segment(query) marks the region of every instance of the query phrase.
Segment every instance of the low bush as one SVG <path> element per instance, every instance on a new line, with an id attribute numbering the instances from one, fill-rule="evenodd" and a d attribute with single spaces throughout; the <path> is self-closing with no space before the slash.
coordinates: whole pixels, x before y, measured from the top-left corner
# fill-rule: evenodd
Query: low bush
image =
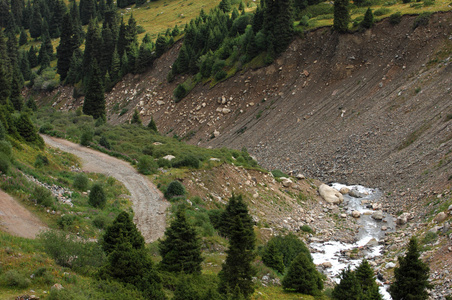
<path id="1" fill-rule="evenodd" d="M 21 274 L 15 270 L 9 270 L 0 276 L 0 284 L 3 286 L 10 287 L 14 287 L 18 288 L 23 289 L 27 288 L 30 285 L 31 281 L 25 276 Z"/>
<path id="2" fill-rule="evenodd" d="M 148 175 L 153 174 L 157 172 L 158 166 L 157 162 L 155 162 L 153 158 L 149 156 L 141 156 L 138 161 L 137 167 L 139 172 L 145 175 Z"/>
<path id="3" fill-rule="evenodd" d="M 277 178 L 280 177 L 289 177 L 288 175 L 277 169 L 272 171 L 271 170 L 272 175 Z"/>
<path id="4" fill-rule="evenodd" d="M 46 188 L 42 186 L 41 186 L 36 185 L 34 189 L 31 196 L 36 202 L 36 203 L 44 206 L 49 207 L 53 204 L 53 197 L 51 192 Z"/>
<path id="5" fill-rule="evenodd" d="M 97 215 L 92 221 L 94 226 L 99 229 L 104 229 L 109 225 L 110 221 L 108 217 L 103 215 Z"/>
<path id="6" fill-rule="evenodd" d="M 382 16 L 388 14 L 391 10 L 387 8 L 381 8 L 374 11 L 376 12 L 373 12 L 374 16 Z"/>
<path id="7" fill-rule="evenodd" d="M 184 167 L 199 168 L 200 166 L 200 160 L 196 157 L 192 155 L 187 155 L 178 160 L 177 160 L 171 165 L 176 168 Z"/>
<path id="8" fill-rule="evenodd" d="M 41 168 L 41 167 L 49 165 L 49 161 L 47 157 L 45 155 L 39 154 L 38 154 L 35 160 L 34 166 L 37 168 Z"/>
<path id="9" fill-rule="evenodd" d="M 427 26 L 429 22 L 431 15 L 431 13 L 429 12 L 423 12 L 425 13 L 421 13 L 415 20 L 412 27 L 414 31 L 417 27 L 423 26 Z"/>
<path id="10" fill-rule="evenodd" d="M 73 215 L 62 215 L 57 221 L 57 223 L 61 229 L 66 230 L 71 227 L 74 223 L 75 219 L 75 216 Z"/>
<path id="11" fill-rule="evenodd" d="M 91 206 L 98 208 L 104 208 L 107 200 L 106 195 L 103 188 L 100 184 L 96 183 L 92 187 L 90 192 L 88 201 Z"/>
<path id="12" fill-rule="evenodd" d="M 187 90 L 185 86 L 183 84 L 179 84 L 174 91 L 174 96 L 176 104 L 177 103 L 181 101 L 187 94 Z"/>
<path id="13" fill-rule="evenodd" d="M 75 176 L 73 183 L 73 187 L 81 191 L 86 191 L 89 187 L 89 180 L 86 174 L 80 173 Z"/>
<path id="14" fill-rule="evenodd" d="M 9 174 L 10 165 L 10 161 L 9 160 L 4 153 L 0 153 L 0 171 L 1 173 L 6 175 Z"/>
<path id="15" fill-rule="evenodd" d="M 99 141 L 99 145 L 100 145 L 105 148 L 107 149 L 111 149 L 111 145 L 110 144 L 105 136 L 101 136 L 100 140 Z"/>
<path id="16" fill-rule="evenodd" d="M 390 14 L 389 20 L 390 24 L 395 25 L 399 24 L 401 21 L 401 16 L 402 16 L 400 12 L 397 12 L 395 13 L 391 15 Z"/>
<path id="17" fill-rule="evenodd" d="M 302 225 L 300 228 L 301 231 L 308 233 L 313 233 L 313 229 L 308 225 L 304 224 L 306 225 Z"/>
<path id="18" fill-rule="evenodd" d="M 165 198 L 170 199 L 171 199 L 178 196 L 182 196 L 186 194 L 185 188 L 182 183 L 176 180 L 177 181 L 172 181 L 168 186 L 164 194 Z"/>
<path id="19" fill-rule="evenodd" d="M 49 123 L 47 123 L 45 124 L 39 128 L 39 132 L 43 134 L 49 134 L 53 129 L 54 131 L 54 126 Z"/>

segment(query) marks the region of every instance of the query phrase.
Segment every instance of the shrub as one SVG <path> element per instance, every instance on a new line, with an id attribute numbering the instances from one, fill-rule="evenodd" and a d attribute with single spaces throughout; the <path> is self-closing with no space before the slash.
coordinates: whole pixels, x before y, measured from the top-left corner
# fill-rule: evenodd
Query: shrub
<path id="1" fill-rule="evenodd" d="M 27 288 L 30 284 L 31 283 L 29 279 L 15 270 L 8 270 L 0 277 L 0 281 L 1 285 L 11 287 L 16 287 L 22 289 L 23 289 Z"/>
<path id="2" fill-rule="evenodd" d="M 89 146 L 92 141 L 93 137 L 93 132 L 90 130 L 84 130 L 82 134 L 80 140 L 80 144 L 83 146 Z"/>
<path id="3" fill-rule="evenodd" d="M 111 145 L 110 144 L 105 136 L 101 136 L 99 143 L 102 146 L 107 149 L 111 149 Z"/>
<path id="4" fill-rule="evenodd" d="M 374 16 L 382 16 L 389 13 L 390 11 L 390 9 L 386 8 L 381 8 L 376 10 L 375 10 L 374 14 L 373 12 Z"/>
<path id="5" fill-rule="evenodd" d="M 75 216 L 73 215 L 62 215 L 57 221 L 57 223 L 61 229 L 65 230 L 72 226 L 73 225 L 75 220 Z"/>
<path id="6" fill-rule="evenodd" d="M 389 20 L 390 24 L 395 25 L 399 24 L 401 21 L 401 16 L 402 16 L 400 12 L 397 12 L 395 13 L 391 15 L 390 14 Z"/>
<path id="7" fill-rule="evenodd" d="M 172 164 L 174 168 L 186 167 L 199 168 L 200 164 L 200 160 L 196 157 L 192 155 L 188 155 L 183 157 L 180 160 L 176 161 Z"/>
<path id="8" fill-rule="evenodd" d="M 172 166 L 172 165 L 171 161 L 168 160 L 163 158 L 159 158 L 157 161 L 158 167 L 163 168 L 171 168 Z"/>
<path id="9" fill-rule="evenodd" d="M 10 162 L 9 160 L 4 153 L 0 153 L 0 172 L 3 174 L 8 174 L 9 172 L 10 166 Z"/>
<path id="10" fill-rule="evenodd" d="M 428 25 L 431 14 L 430 12 L 423 12 L 425 13 L 421 13 L 415 20 L 413 24 L 413 30 L 420 26 L 426 26 Z"/>
<path id="11" fill-rule="evenodd" d="M 89 196 L 89 200 L 88 201 L 91 206 L 99 208 L 104 208 L 106 203 L 106 196 L 104 190 L 100 184 L 97 183 L 92 186 Z"/>
<path id="12" fill-rule="evenodd" d="M 8 160 L 12 160 L 12 147 L 10 143 L 6 141 L 0 141 L 0 153 L 4 154 L 5 156 Z"/>
<path id="13" fill-rule="evenodd" d="M 49 165 L 49 161 L 47 157 L 43 155 L 39 154 L 38 154 L 35 160 L 34 166 L 37 168 L 41 168 L 40 167 Z"/>
<path id="14" fill-rule="evenodd" d="M 47 124 L 42 125 L 39 130 L 40 133 L 45 134 L 49 134 L 53 129 L 54 131 L 54 126 L 49 123 L 45 123 Z"/>
<path id="15" fill-rule="evenodd" d="M 288 175 L 277 169 L 272 171 L 271 172 L 274 177 L 289 177 Z"/>
<path id="16" fill-rule="evenodd" d="M 432 244 L 437 240 L 438 236 L 438 234 L 434 232 L 430 231 L 428 231 L 425 235 L 422 241 L 423 244 Z"/>
<path id="17" fill-rule="evenodd" d="M 207 212 L 209 217 L 209 219 L 214 228 L 218 230 L 220 228 L 221 224 L 221 217 L 224 211 L 223 209 L 212 209 Z"/>
<path id="18" fill-rule="evenodd" d="M 42 186 L 35 186 L 34 191 L 33 189 L 32 197 L 36 202 L 38 204 L 48 207 L 52 205 L 53 203 L 53 197 L 51 192 L 46 188 Z"/>
<path id="19" fill-rule="evenodd" d="M 187 93 L 187 90 L 183 84 L 179 84 L 174 91 L 175 102 L 177 103 L 185 97 Z"/>
<path id="20" fill-rule="evenodd" d="M 87 176 L 85 174 L 81 173 L 75 176 L 73 183 L 73 187 L 77 189 L 82 191 L 86 191 L 89 187 L 89 180 Z"/>
<path id="21" fill-rule="evenodd" d="M 96 228 L 103 229 L 104 229 L 108 226 L 110 222 L 108 217 L 103 215 L 97 215 L 93 220 L 93 224 Z"/>
<path id="22" fill-rule="evenodd" d="M 183 196 L 185 193 L 186 192 L 184 187 L 181 182 L 177 181 L 172 181 L 168 186 L 164 194 L 165 198 L 170 199 L 177 196 Z"/>
<path id="23" fill-rule="evenodd" d="M 158 166 L 157 164 L 152 157 L 148 156 L 141 156 L 138 161 L 138 163 L 137 167 L 139 172 L 145 175 L 148 175 L 153 174 L 157 172 Z"/>
<path id="24" fill-rule="evenodd" d="M 227 74 L 224 70 L 222 70 L 218 71 L 215 75 L 215 80 L 218 81 L 222 80 L 222 79 L 226 78 Z"/>
<path id="25" fill-rule="evenodd" d="M 304 231 L 302 232 L 313 233 L 313 231 L 311 227 L 307 225 L 302 225 L 300 228 L 300 230 Z"/>

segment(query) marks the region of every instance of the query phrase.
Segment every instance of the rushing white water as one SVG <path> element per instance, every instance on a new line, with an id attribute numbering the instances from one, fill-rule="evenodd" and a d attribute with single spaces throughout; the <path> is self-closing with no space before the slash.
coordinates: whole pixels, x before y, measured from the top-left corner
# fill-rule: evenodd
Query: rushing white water
<path id="1" fill-rule="evenodd" d="M 331 263 L 331 268 L 325 269 L 325 274 L 336 282 L 340 282 L 338 276 L 342 270 L 349 266 L 353 269 L 359 265 L 362 259 L 351 259 L 342 255 L 343 251 L 350 251 L 357 248 L 361 249 L 366 248 L 365 255 L 365 259 L 371 259 L 381 255 L 382 246 L 378 245 L 378 241 L 384 236 L 385 232 L 381 229 L 383 225 L 387 227 L 389 231 L 395 227 L 392 216 L 384 215 L 384 222 L 375 220 L 371 217 L 372 209 L 366 208 L 362 203 L 367 201 L 372 202 L 378 201 L 382 194 L 378 189 L 367 188 L 359 185 L 347 186 L 339 183 L 335 183 L 331 186 L 338 190 L 344 187 L 355 191 L 359 197 L 352 197 L 348 195 L 344 195 L 348 214 L 355 210 L 360 212 L 361 216 L 358 220 L 360 226 L 360 230 L 357 236 L 357 242 L 349 244 L 336 241 L 330 241 L 323 243 L 311 243 L 310 246 L 316 251 L 312 255 L 315 264 L 318 265 L 325 263 Z M 385 300 L 390 300 L 392 299 L 386 289 L 386 286 L 380 286 L 380 292 Z"/>

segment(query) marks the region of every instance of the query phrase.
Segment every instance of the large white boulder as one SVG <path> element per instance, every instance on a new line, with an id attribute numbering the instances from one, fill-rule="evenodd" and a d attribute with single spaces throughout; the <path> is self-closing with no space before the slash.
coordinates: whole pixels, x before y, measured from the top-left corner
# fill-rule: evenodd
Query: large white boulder
<path id="1" fill-rule="evenodd" d="M 343 202 L 344 200 L 343 196 L 340 192 L 333 188 L 325 184 L 321 184 L 319 187 L 319 193 L 322 198 L 327 202 L 333 204 L 339 204 Z"/>

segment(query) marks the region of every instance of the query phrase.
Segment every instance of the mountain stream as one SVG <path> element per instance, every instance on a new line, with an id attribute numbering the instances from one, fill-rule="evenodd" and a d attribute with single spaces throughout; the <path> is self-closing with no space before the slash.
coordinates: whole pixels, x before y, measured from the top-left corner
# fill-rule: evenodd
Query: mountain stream
<path id="1" fill-rule="evenodd" d="M 357 220 L 360 226 L 360 230 L 355 238 L 356 242 L 350 244 L 337 241 L 328 241 L 321 243 L 311 243 L 310 246 L 313 250 L 312 256 L 316 265 L 325 265 L 328 267 L 322 272 L 338 284 L 339 280 L 339 273 L 349 265 L 354 270 L 361 262 L 363 257 L 370 261 L 381 255 L 383 246 L 379 245 L 378 241 L 383 238 L 386 231 L 394 231 L 395 227 L 394 221 L 391 215 L 383 213 L 383 220 L 376 220 L 372 216 L 375 212 L 372 208 L 372 203 L 376 204 L 382 195 L 381 191 L 377 189 L 367 188 L 359 185 L 347 186 L 339 183 L 335 183 L 331 186 L 339 191 L 342 188 L 347 188 L 353 191 L 355 198 L 346 193 L 344 196 L 344 205 L 347 209 L 347 214 L 350 218 L 353 211 L 360 211 L 360 216 Z M 380 292 L 385 300 L 390 300 L 392 299 L 387 290 L 387 286 L 380 285 Z M 359 251 L 363 253 L 363 256 L 354 256 Z"/>

